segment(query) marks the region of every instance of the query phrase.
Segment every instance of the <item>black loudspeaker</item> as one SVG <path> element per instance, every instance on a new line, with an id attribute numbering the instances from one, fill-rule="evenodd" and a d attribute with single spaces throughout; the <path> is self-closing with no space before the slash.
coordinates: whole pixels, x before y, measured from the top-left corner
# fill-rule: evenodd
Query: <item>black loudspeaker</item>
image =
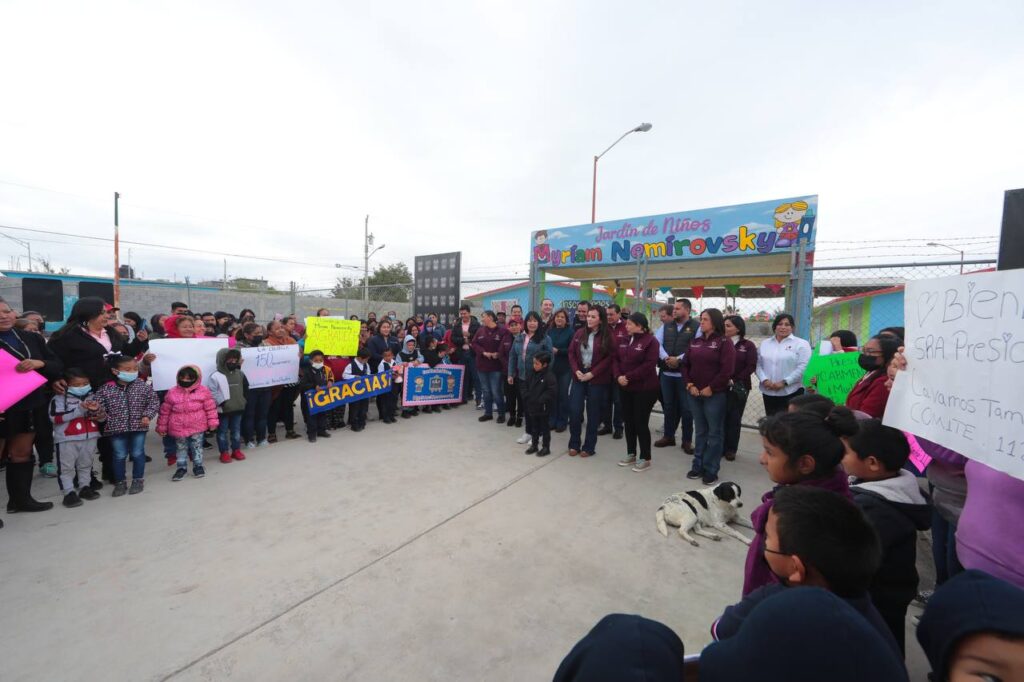
<path id="1" fill-rule="evenodd" d="M 40 313 L 46 322 L 60 322 L 64 321 L 63 302 L 63 285 L 62 280 L 26 277 L 22 281 L 22 303 L 23 311 L 35 311 Z"/>
<path id="2" fill-rule="evenodd" d="M 79 294 L 79 298 L 90 297 L 98 297 L 107 303 L 112 305 L 114 300 L 113 291 L 113 284 L 100 282 L 80 282 L 78 288 Z"/>
<path id="3" fill-rule="evenodd" d="M 1024 189 L 1017 189 L 1005 191 L 1000 245 L 998 261 L 998 270 L 1004 270 L 1024 268 Z"/>

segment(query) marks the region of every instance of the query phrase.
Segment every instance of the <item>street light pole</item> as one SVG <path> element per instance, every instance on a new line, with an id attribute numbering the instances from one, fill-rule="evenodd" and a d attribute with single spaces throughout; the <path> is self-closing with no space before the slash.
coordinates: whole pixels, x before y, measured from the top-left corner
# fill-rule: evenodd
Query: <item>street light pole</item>
<path id="1" fill-rule="evenodd" d="M 960 274 L 964 274 L 964 260 L 965 252 L 961 250 L 948 245 L 935 242 L 930 242 L 926 244 L 928 246 L 945 248 L 954 252 L 955 253 L 959 253 L 960 257 Z"/>
<path id="2" fill-rule="evenodd" d="M 113 305 L 116 309 L 120 307 L 120 274 L 119 251 L 119 193 L 115 191 L 114 196 L 114 279 Z"/>
<path id="3" fill-rule="evenodd" d="M 364 320 L 368 315 L 368 271 L 369 247 L 372 241 L 372 237 L 368 231 L 368 225 L 369 215 L 367 215 L 364 224 L 364 291 L 363 296 Z"/>
<path id="4" fill-rule="evenodd" d="M 636 127 L 627 131 L 599 155 L 594 156 L 593 165 L 592 202 L 592 207 L 591 224 L 596 223 L 596 194 L 597 168 L 599 159 L 609 152 L 615 146 L 631 133 L 638 132 L 646 132 L 652 129 L 652 123 L 642 123 Z"/>

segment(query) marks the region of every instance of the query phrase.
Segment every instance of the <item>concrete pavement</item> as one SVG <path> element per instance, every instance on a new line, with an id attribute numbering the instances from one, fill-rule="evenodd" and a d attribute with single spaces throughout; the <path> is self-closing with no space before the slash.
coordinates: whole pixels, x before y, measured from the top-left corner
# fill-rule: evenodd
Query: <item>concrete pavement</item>
<path id="1" fill-rule="evenodd" d="M 210 457 L 206 479 L 172 483 L 152 434 L 146 450 L 153 455 L 143 495 L 111 499 L 106 485 L 101 499 L 70 510 L 60 507 L 56 481 L 36 479 L 35 491 L 58 504 L 50 513 L 5 515 L 6 528 L 0 531 L 0 654 L 4 680 L 164 680 L 353 680 L 549 680 L 563 655 L 600 617 L 610 612 L 637 612 L 671 625 L 694 654 L 709 641 L 708 627 L 724 606 L 739 600 L 745 546 L 730 538 L 693 548 L 675 534 L 663 539 L 654 526 L 654 512 L 667 494 L 695 487 L 683 477 L 691 459 L 678 448 L 655 450 L 653 469 L 641 474 L 616 466 L 625 444 L 602 436 L 596 457 L 585 460 L 564 455 L 568 434 L 554 435 L 554 456 L 542 459 L 524 455 L 515 429 L 475 421 L 480 413 L 466 405 L 458 410 L 421 416 L 389 426 L 372 421 L 363 433 L 341 432 L 314 445 L 294 440 L 251 452 L 248 461 L 224 465 Z M 745 433 L 738 462 L 723 464 L 722 479 L 741 483 L 748 513 L 771 484 L 757 463 L 759 437 Z M 914 643 L 910 666 L 922 673 L 922 658 Z"/>

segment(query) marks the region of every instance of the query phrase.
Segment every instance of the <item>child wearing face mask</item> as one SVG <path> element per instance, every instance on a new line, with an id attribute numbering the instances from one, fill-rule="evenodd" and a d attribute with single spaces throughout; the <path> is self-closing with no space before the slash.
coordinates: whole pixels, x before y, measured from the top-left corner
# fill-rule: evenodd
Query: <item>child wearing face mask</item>
<path id="1" fill-rule="evenodd" d="M 219 413 L 219 423 L 217 437 L 221 463 L 230 463 L 234 460 L 242 461 L 246 458 L 241 449 L 241 427 L 246 407 L 246 395 L 248 391 L 248 382 L 241 368 L 242 363 L 241 350 L 224 348 L 218 351 L 216 358 L 216 371 L 212 373 L 207 383 Z"/>
<path id="2" fill-rule="evenodd" d="M 176 483 L 186 476 L 190 455 L 193 462 L 193 474 L 197 479 L 206 476 L 203 464 L 203 437 L 206 430 L 216 430 L 219 425 L 217 405 L 209 389 L 202 384 L 200 369 L 192 364 L 179 368 L 176 378 L 177 385 L 169 390 L 160 408 L 156 432 L 161 435 L 169 435 L 175 439 L 176 449 L 176 470 L 171 479 Z"/>
<path id="3" fill-rule="evenodd" d="M 113 380 L 105 384 L 96 392 L 95 399 L 105 414 L 104 435 L 110 438 L 113 454 L 113 471 L 115 486 L 112 497 L 141 493 L 144 488 L 145 464 L 144 441 L 151 422 L 161 411 L 159 399 L 150 385 L 138 379 L 138 363 L 133 357 L 116 354 L 108 357 L 107 364 Z M 132 461 L 132 482 L 129 490 L 126 483 L 126 461 L 129 457 Z"/>
<path id="4" fill-rule="evenodd" d="M 55 395 L 50 402 L 49 415 L 52 422 L 56 457 L 59 468 L 59 487 L 64 496 L 63 506 L 70 508 L 81 506 L 83 500 L 95 500 L 100 496 L 91 486 L 93 462 L 101 432 L 98 423 L 106 420 L 101 405 L 96 400 L 87 374 L 78 368 L 68 368 L 63 374 L 68 387 L 63 395 Z M 78 482 L 77 490 L 75 484 L 76 475 Z"/>
<path id="5" fill-rule="evenodd" d="M 851 411 L 844 407 L 832 407 L 824 417 L 811 411 L 777 413 L 762 421 L 759 428 L 764 448 L 759 461 L 777 487 L 762 495 L 762 504 L 751 514 L 751 522 L 756 532 L 745 562 L 743 593 L 744 597 L 759 587 L 777 582 L 777 577 L 771 570 L 765 558 L 765 526 L 777 491 L 783 486 L 802 485 L 822 488 L 852 501 L 846 473 L 840 466 L 847 448 L 842 438 L 854 435 L 858 427 Z"/>
<path id="6" fill-rule="evenodd" d="M 317 437 L 328 438 L 332 435 L 327 430 L 328 412 L 322 412 L 311 414 L 304 394 L 307 391 L 329 386 L 334 383 L 334 376 L 330 367 L 326 366 L 324 353 L 319 350 L 313 350 L 309 355 L 310 364 L 302 368 L 299 378 L 301 411 L 306 423 L 308 441 L 315 444 Z"/>

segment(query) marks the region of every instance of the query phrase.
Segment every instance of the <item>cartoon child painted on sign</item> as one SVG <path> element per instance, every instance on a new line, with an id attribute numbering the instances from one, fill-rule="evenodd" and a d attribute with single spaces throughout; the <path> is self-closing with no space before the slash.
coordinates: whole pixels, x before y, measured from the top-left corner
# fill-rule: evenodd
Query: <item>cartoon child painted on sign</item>
<path id="1" fill-rule="evenodd" d="M 539 230 L 534 235 L 533 259 L 539 261 L 547 261 L 549 257 L 550 248 L 548 244 L 547 245 L 548 234 L 546 230 Z"/>
<path id="2" fill-rule="evenodd" d="M 804 201 L 796 201 L 782 204 L 776 208 L 774 213 L 775 225 L 778 235 L 776 246 L 783 247 L 792 246 L 799 237 L 801 221 L 808 209 L 808 204 Z"/>

